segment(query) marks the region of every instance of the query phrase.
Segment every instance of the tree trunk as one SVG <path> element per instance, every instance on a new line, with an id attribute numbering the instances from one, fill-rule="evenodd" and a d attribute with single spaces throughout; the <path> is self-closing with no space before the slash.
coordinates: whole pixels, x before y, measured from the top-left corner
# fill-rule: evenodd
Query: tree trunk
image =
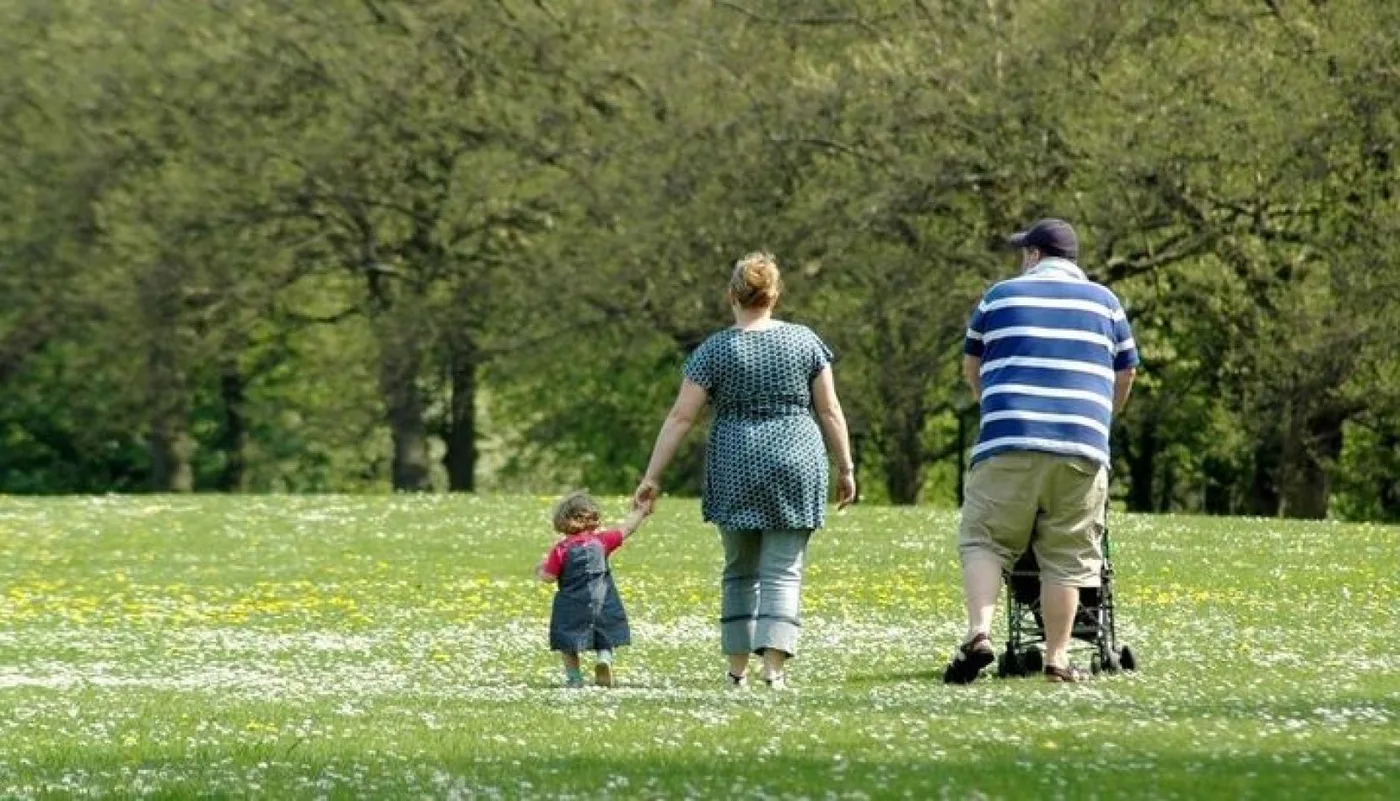
<path id="1" fill-rule="evenodd" d="M 1393 521 L 1400 519 L 1400 486 L 1397 482 L 1397 476 L 1395 472 L 1388 470 L 1381 472 L 1375 483 L 1375 490 L 1382 520 Z M 1382 464 L 1393 464 L 1392 460 L 1400 449 L 1400 436 L 1392 429 L 1386 428 L 1380 436 L 1378 452 L 1381 456 Z"/>
<path id="2" fill-rule="evenodd" d="M 1202 504 L 1204 513 L 1211 515 L 1229 515 L 1235 512 L 1231 489 L 1235 486 L 1235 474 L 1225 462 L 1208 456 L 1203 462 L 1204 483 Z"/>
<path id="3" fill-rule="evenodd" d="M 897 505 L 912 505 L 917 503 L 918 497 L 922 482 L 922 466 L 915 463 L 908 453 L 901 449 L 887 454 L 885 460 L 886 483 L 891 502 Z"/>
<path id="4" fill-rule="evenodd" d="M 475 403 L 477 386 L 478 355 L 468 338 L 455 349 L 451 359 L 451 386 L 450 417 L 446 434 L 446 452 L 443 459 L 448 475 L 449 492 L 473 492 L 475 488 L 475 470 L 478 458 Z"/>
<path id="5" fill-rule="evenodd" d="M 180 290 L 176 268 L 162 264 L 154 266 L 141 289 L 141 299 L 147 342 L 146 376 L 147 406 L 150 416 L 149 445 L 152 463 L 152 489 L 158 492 L 191 492 L 194 488 L 194 476 L 191 461 L 195 443 L 190 433 L 190 404 L 180 351 Z"/>
<path id="6" fill-rule="evenodd" d="M 393 444 L 391 475 L 392 486 L 395 491 L 428 491 L 432 488 L 427 428 L 424 417 L 424 401 L 418 383 L 422 349 L 416 333 L 410 330 L 398 330 L 381 337 L 380 387 Z"/>
<path id="7" fill-rule="evenodd" d="M 1330 481 L 1326 471 L 1315 462 L 1309 459 L 1305 459 L 1290 467 L 1287 478 L 1283 483 L 1279 508 L 1279 515 L 1286 518 L 1303 519 L 1324 519 L 1327 515 L 1330 493 Z"/>
<path id="8" fill-rule="evenodd" d="M 1280 446 L 1275 435 L 1267 434 L 1255 447 L 1253 465 L 1248 502 L 1248 513 L 1255 516 L 1270 517 L 1278 516 L 1280 500 L 1277 478 Z"/>
<path id="9" fill-rule="evenodd" d="M 220 376 L 220 394 L 224 415 L 224 423 L 219 446 L 225 457 L 225 464 L 218 482 L 218 490 L 225 492 L 241 492 L 247 489 L 247 459 L 246 450 L 248 442 L 247 422 L 244 413 L 246 401 L 246 383 L 243 373 L 235 359 L 230 358 L 222 366 Z"/>
<path id="10" fill-rule="evenodd" d="M 1130 435 L 1126 440 L 1125 455 L 1128 462 L 1130 485 L 1127 500 L 1128 510 L 1134 512 L 1151 512 L 1155 510 L 1154 495 L 1154 487 L 1156 475 L 1156 457 L 1158 448 L 1156 420 L 1149 416 L 1145 416 L 1135 436 Z"/>
<path id="11" fill-rule="evenodd" d="M 1162 471 L 1162 477 L 1160 489 L 1153 511 L 1160 512 L 1170 512 L 1175 494 L 1175 470 L 1172 462 L 1168 460 Z"/>
<path id="12" fill-rule="evenodd" d="M 916 503 L 922 486 L 923 472 L 923 450 L 921 441 L 923 418 L 922 413 L 901 413 L 897 409 L 886 415 L 886 430 L 881 442 L 887 489 L 892 503 L 899 505 L 911 505 Z"/>
<path id="13" fill-rule="evenodd" d="M 1285 517 L 1303 519 L 1324 519 L 1329 507 L 1331 483 L 1330 469 L 1340 455 L 1343 443 L 1342 425 L 1346 421 L 1343 414 L 1325 412 L 1311 417 L 1302 431 L 1289 432 L 1284 452 L 1285 463 L 1282 470 L 1280 514 Z"/>
<path id="14" fill-rule="evenodd" d="M 149 442 L 152 459 L 152 486 L 156 491 L 184 493 L 194 491 L 194 480 L 191 459 L 195 444 L 189 432 L 187 415 L 171 409 L 153 410 L 152 427 Z"/>

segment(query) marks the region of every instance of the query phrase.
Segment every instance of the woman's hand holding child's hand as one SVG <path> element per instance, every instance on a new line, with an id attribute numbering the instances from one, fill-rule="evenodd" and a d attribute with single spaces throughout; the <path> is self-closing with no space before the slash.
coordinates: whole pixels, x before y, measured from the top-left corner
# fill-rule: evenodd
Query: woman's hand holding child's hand
<path id="1" fill-rule="evenodd" d="M 634 496 L 629 513 L 621 526 L 625 538 L 629 537 L 639 529 L 644 521 L 651 515 L 654 509 L 654 499 L 649 498 L 645 499 Z"/>

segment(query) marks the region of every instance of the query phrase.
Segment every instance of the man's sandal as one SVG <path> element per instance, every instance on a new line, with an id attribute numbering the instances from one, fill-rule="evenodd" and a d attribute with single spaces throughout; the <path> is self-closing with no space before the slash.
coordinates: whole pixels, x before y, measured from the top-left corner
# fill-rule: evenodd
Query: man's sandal
<path id="1" fill-rule="evenodd" d="M 994 652 L 988 637 L 985 633 L 978 633 L 968 642 L 960 646 L 954 658 L 945 669 L 943 681 L 948 684 L 969 684 L 977 679 L 983 669 L 995 660 Z"/>
<path id="2" fill-rule="evenodd" d="M 1053 683 L 1078 683 L 1086 681 L 1090 678 L 1089 674 L 1076 667 L 1059 667 L 1051 665 L 1047 665 L 1042 669 L 1047 681 Z"/>

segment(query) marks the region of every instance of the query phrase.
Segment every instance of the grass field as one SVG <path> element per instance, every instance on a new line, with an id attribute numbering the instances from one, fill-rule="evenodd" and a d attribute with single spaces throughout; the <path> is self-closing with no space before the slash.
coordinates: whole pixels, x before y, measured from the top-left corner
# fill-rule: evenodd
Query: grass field
<path id="1" fill-rule="evenodd" d="M 0 499 L 0 796 L 4 798 L 98 796 L 514 798 L 518 797 L 1103 798 L 1400 798 L 1400 530 L 1324 523 L 1114 516 L 1121 639 L 1136 648 L 1143 670 L 1071 688 L 1025 679 L 945 688 L 937 675 L 962 627 L 950 512 L 863 507 L 836 518 L 813 542 L 805 601 L 804 645 L 787 693 L 725 691 L 715 629 L 719 547 L 693 502 L 671 501 L 613 560 L 637 644 L 620 653 L 617 690 L 565 690 L 545 637 L 551 589 L 533 584 L 530 570 L 550 543 L 547 498 L 404 497 Z"/>

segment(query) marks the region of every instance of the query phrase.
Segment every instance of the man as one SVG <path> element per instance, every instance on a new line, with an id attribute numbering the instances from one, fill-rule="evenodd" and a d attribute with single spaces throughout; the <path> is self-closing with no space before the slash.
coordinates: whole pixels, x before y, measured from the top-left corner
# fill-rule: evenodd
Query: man
<path id="1" fill-rule="evenodd" d="M 1099 587 L 1109 468 L 1109 435 L 1112 417 L 1127 401 L 1139 359 L 1128 322 L 1118 298 L 1105 286 L 1089 281 L 1076 262 L 1079 244 L 1073 228 L 1062 220 L 1044 219 L 1007 240 L 1022 251 L 1024 274 L 991 287 L 973 313 L 965 339 L 964 373 L 982 412 L 979 439 L 972 452 L 958 539 L 969 628 L 944 676 L 946 683 L 969 684 L 995 657 L 988 636 L 1004 568 L 1032 546 L 1041 572 L 1041 608 L 1046 638 L 1045 675 L 1052 682 L 1075 682 L 1086 677 L 1068 662 L 1068 648 L 1081 587 Z"/>

